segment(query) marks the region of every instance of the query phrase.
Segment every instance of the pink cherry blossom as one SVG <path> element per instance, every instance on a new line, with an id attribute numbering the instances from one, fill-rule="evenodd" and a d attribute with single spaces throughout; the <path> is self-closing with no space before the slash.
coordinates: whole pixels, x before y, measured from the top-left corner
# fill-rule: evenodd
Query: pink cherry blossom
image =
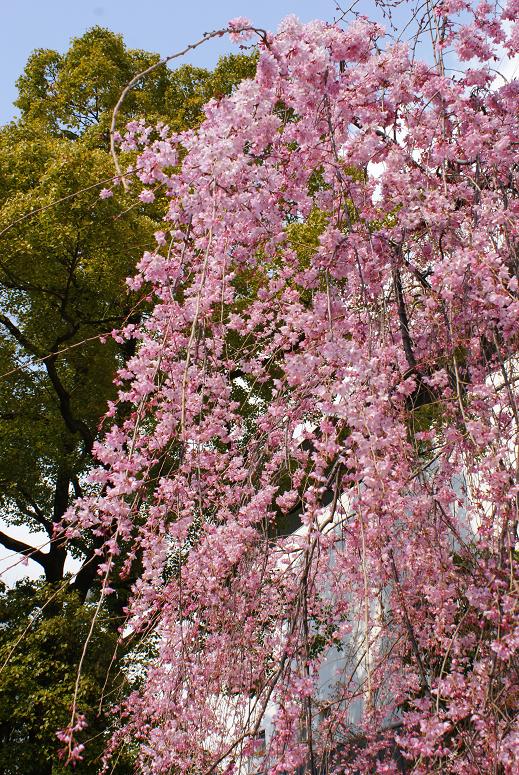
<path id="1" fill-rule="evenodd" d="M 254 32 L 250 29 L 251 25 L 251 21 L 247 18 L 242 16 L 238 16 L 229 21 L 228 26 L 231 31 L 230 38 L 233 42 L 238 42 L 251 38 Z"/>
<path id="2" fill-rule="evenodd" d="M 95 445 L 99 466 L 92 476 L 92 491 L 67 515 L 69 530 L 92 529 L 105 540 L 101 570 L 105 593 L 117 566 L 125 578 L 135 570 L 126 628 L 158 651 L 155 659 L 138 664 L 139 688 L 124 701 L 106 755 L 106 769 L 126 740 L 139 749 L 138 772 L 246 772 L 253 761 L 269 774 L 327 765 L 333 772 L 399 772 L 403 760 L 414 773 L 515 773 L 519 766 L 516 725 L 518 622 L 516 599 L 518 368 L 518 238 L 519 91 L 516 81 L 496 85 L 491 75 L 498 46 L 504 45 L 513 7 L 449 1 L 437 6 L 432 63 L 362 18 L 348 28 L 289 17 L 261 47 L 256 78 L 242 83 L 230 96 L 208 103 L 201 127 L 178 136 L 159 128 L 160 140 L 142 121 L 129 124 L 122 145 L 141 154 L 136 167 L 145 186 L 160 182 L 169 198 L 163 225 L 128 283 L 153 303 L 149 314 L 112 336 L 136 340 L 135 354 L 119 372 L 103 438 Z M 447 68 L 446 47 L 471 68 Z M 72 726 L 61 739 L 78 756 Z M 240 17 L 228 26 L 234 31 L 250 24 Z M 153 192 L 145 188 L 138 199 L 153 202 Z M 182 170 L 169 172 L 181 150 Z M 262 730 L 266 744 L 256 759 Z"/>
<path id="3" fill-rule="evenodd" d="M 155 200 L 155 196 L 154 192 L 149 189 L 144 189 L 144 190 L 140 192 L 139 197 L 140 200 L 145 203 L 151 203 Z"/>

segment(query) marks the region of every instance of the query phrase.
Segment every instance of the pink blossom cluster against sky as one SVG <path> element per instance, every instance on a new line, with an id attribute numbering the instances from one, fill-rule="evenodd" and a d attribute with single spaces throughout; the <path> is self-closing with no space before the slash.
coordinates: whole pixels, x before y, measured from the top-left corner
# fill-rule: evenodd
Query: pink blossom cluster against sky
<path id="1" fill-rule="evenodd" d="M 336 0 L 264 0 L 260 3 L 249 0 L 199 0 L 193 4 L 179 0 L 152 0 L 148 4 L 136 0 L 76 0 L 72 3 L 65 0 L 18 0 L 14 2 L 4 0 L 0 5 L 2 20 L 0 27 L 0 78 L 2 98 L 0 102 L 0 124 L 10 120 L 17 115 L 13 103 L 17 95 L 15 83 L 25 66 L 28 57 L 35 48 L 50 48 L 65 52 L 72 38 L 80 36 L 88 29 L 97 24 L 122 34 L 128 46 L 157 52 L 163 55 L 172 52 L 199 37 L 201 33 L 224 26 L 230 18 L 243 15 L 249 17 L 255 25 L 275 30 L 286 15 L 295 14 L 304 22 L 318 18 L 327 21 L 336 20 L 338 12 Z M 184 61 L 207 67 L 213 66 L 221 55 L 233 49 L 228 38 L 214 40 L 193 52 Z M 360 0 L 355 3 L 342 3 L 344 9 L 353 5 L 356 13 L 364 14 L 373 19 L 378 19 L 380 14 L 373 0 Z M 508 72 L 516 63 L 502 62 L 500 68 L 505 67 Z M 402 15 L 402 9 L 395 8 L 396 20 Z"/>
<path id="2" fill-rule="evenodd" d="M 65 52 L 72 37 L 80 36 L 89 28 L 97 24 L 122 34 L 128 46 L 158 52 L 164 55 L 199 37 L 204 32 L 225 26 L 228 20 L 240 15 L 248 16 L 259 26 L 275 30 L 284 16 L 295 13 L 305 22 L 318 17 L 332 22 L 336 13 L 336 0 L 264 0 L 260 4 L 249 0 L 199 0 L 193 3 L 180 0 L 156 0 L 146 3 L 135 0 L 37 0 L 3 0 L 0 4 L 2 20 L 0 27 L 0 62 L 1 84 L 0 123 L 8 121 L 16 115 L 12 104 L 16 96 L 15 82 L 23 70 L 28 57 L 35 48 L 50 48 Z M 193 53 L 189 61 L 201 66 L 212 67 L 220 55 L 233 49 L 229 38 L 212 42 Z M 371 2 L 363 0 L 367 14 L 371 9 Z"/>
<path id="3" fill-rule="evenodd" d="M 104 595 L 114 593 L 113 579 L 137 576 L 127 608 L 129 629 L 154 637 L 158 652 L 139 689 L 128 697 L 107 755 L 115 757 L 127 741 L 140 746 L 137 769 L 145 775 L 174 771 L 244 775 L 271 699 L 277 709 L 260 768 L 272 774 L 328 764 L 333 772 L 396 773 L 395 743 L 415 774 L 473 775 L 518 773 L 517 678 L 511 661 L 519 646 L 514 565 L 517 530 L 518 329 L 519 81 L 494 80 L 502 54 L 519 55 L 519 0 L 509 0 L 499 13 L 487 2 L 443 0 L 431 38 L 431 62 L 400 41 L 381 46 L 382 27 L 363 18 L 344 29 L 321 22 L 303 25 L 292 15 L 262 47 L 255 78 L 243 81 L 229 97 L 208 103 L 200 129 L 179 135 L 132 120 L 121 133 L 120 149 L 141 151 L 130 174 L 141 202 L 162 190 L 169 202 L 155 250 L 146 250 L 128 287 L 155 302 L 150 315 L 111 334 L 137 342 L 136 354 L 118 371 L 118 398 L 108 406 L 105 435 L 93 448 L 100 465 L 90 475 L 99 492 L 78 500 L 64 518 L 70 540 L 91 529 L 106 540 L 99 553 Z M 319 700 L 323 662 L 358 626 L 359 637 L 326 702 Z M 81 757 L 76 704 L 61 738 L 69 762 Z M 233 36 L 253 33 L 246 19 L 232 21 Z M 296 518 L 304 528 L 296 537 L 282 528 Z M 307 229 L 318 213 L 323 216 L 316 240 Z M 361 721 L 351 726 L 358 697 L 365 703 Z M 110 426 L 123 404 L 124 421 Z"/>

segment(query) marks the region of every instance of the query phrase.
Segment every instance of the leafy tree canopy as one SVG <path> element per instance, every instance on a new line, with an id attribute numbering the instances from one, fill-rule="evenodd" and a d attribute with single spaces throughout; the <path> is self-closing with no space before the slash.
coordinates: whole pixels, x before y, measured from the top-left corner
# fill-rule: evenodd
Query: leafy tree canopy
<path id="1" fill-rule="evenodd" d="M 113 107 L 128 79 L 159 59 L 156 54 L 126 49 L 122 37 L 97 26 L 73 41 L 66 54 L 41 49 L 33 53 L 18 83 L 21 119 L 0 129 L 0 229 L 4 229 L 0 270 L 0 359 L 2 404 L 0 432 L 3 442 L 0 458 L 0 501 L 5 519 L 46 530 L 49 536 L 72 498 L 82 492 L 82 476 L 90 464 L 92 446 L 108 399 L 114 395 L 113 376 L 133 349 L 114 343 L 101 344 L 99 337 L 125 322 L 136 322 L 143 308 L 135 294 L 129 294 L 125 284 L 143 250 L 152 243 L 153 210 L 143 213 L 143 206 L 117 189 L 114 198 L 100 203 L 98 183 L 114 175 L 108 151 L 107 130 Z M 173 129 L 187 129 L 201 121 L 203 104 L 211 97 L 231 91 L 239 80 L 254 73 L 255 57 L 239 55 L 222 58 L 213 72 L 185 65 L 174 72 L 162 67 L 131 92 L 119 117 L 121 122 L 136 115 L 168 122 Z M 54 541 L 48 557 L 35 553 L 50 580 L 61 578 L 65 551 Z M 7 536 L 3 544 L 23 551 Z"/>
<path id="2" fill-rule="evenodd" d="M 127 49 L 121 36 L 97 26 L 75 40 L 64 55 L 52 50 L 35 50 L 18 82 L 20 119 L 0 128 L 0 441 L 0 544 L 40 563 L 48 585 L 23 583 L 1 595 L 0 652 L 8 660 L 2 680 L 0 736 L 0 770 L 8 774 L 58 772 L 56 730 L 67 722 L 78 663 L 94 610 L 87 599 L 94 599 L 99 559 L 94 550 L 99 543 L 87 529 L 66 545 L 53 531 L 73 499 L 89 491 L 84 478 L 92 462 L 92 450 L 108 400 L 115 396 L 114 373 L 134 353 L 135 343 L 117 342 L 108 334 L 125 323 L 138 323 L 148 303 L 127 289 L 125 278 L 134 272 L 136 261 L 153 241 L 154 211 L 118 187 L 110 200 L 99 199 L 102 181 L 109 181 L 115 172 L 108 150 L 108 128 L 113 108 L 124 86 L 132 77 L 159 59 L 157 54 Z M 148 120 L 166 122 L 177 131 L 198 125 L 207 99 L 231 92 L 240 80 L 255 73 L 255 56 L 235 55 L 222 58 L 213 72 L 185 65 L 174 71 L 162 67 L 132 90 L 119 115 L 121 129 L 127 119 L 145 115 Z M 106 718 L 97 718 L 96 707 L 114 646 L 129 582 L 119 585 L 110 605 L 104 604 L 93 632 L 79 694 L 79 708 L 93 724 L 94 747 L 80 771 L 97 771 L 93 763 L 100 749 Z M 16 537 L 16 524 L 47 533 L 47 545 L 38 549 Z M 74 579 L 64 578 L 64 564 L 69 551 L 83 564 Z"/>
<path id="3" fill-rule="evenodd" d="M 2 588 L 0 592 L 0 664 L 2 668 L 0 687 L 0 771 L 6 775 L 41 775 L 66 773 L 68 769 L 56 759 L 56 730 L 67 723 L 74 694 L 77 673 L 76 666 L 80 660 L 95 608 L 93 603 L 85 604 L 61 586 L 50 587 L 42 582 L 21 581 L 13 589 Z M 107 696 L 110 707 L 127 687 L 127 678 L 111 660 L 118 640 L 106 612 L 98 618 L 84 660 L 78 695 L 78 711 L 87 714 L 91 725 L 88 732 L 89 751 L 77 771 L 83 773 L 97 771 L 106 736 L 105 731 L 110 722 L 104 713 L 95 711 L 102 695 Z M 119 773 L 130 772 L 121 762 L 115 771 Z"/>

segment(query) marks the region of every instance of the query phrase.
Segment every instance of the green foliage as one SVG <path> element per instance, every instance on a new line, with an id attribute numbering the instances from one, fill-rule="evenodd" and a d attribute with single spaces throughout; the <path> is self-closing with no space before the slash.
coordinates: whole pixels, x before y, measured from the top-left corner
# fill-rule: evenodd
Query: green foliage
<path id="1" fill-rule="evenodd" d="M 109 335 L 114 328 L 139 321 L 147 302 L 129 293 L 125 282 L 145 249 L 153 248 L 154 210 L 118 186 L 110 199 L 100 200 L 99 191 L 114 175 L 108 132 L 113 108 L 129 79 L 160 59 L 157 54 L 127 49 L 121 36 L 96 26 L 72 43 L 66 54 L 41 49 L 34 52 L 18 82 L 21 119 L 0 129 L 0 516 L 7 531 L 0 530 L 0 544 L 27 553 L 32 549 L 9 535 L 9 526 L 19 524 L 48 533 L 47 549 L 30 555 L 41 565 L 48 583 L 20 583 L 15 589 L 0 591 L 0 664 L 6 662 L 0 682 L 0 773 L 31 775 L 66 772 L 57 759 L 56 730 L 68 724 L 78 664 L 92 617 L 97 581 L 96 538 L 86 533 L 64 546 L 53 531 L 68 506 L 87 489 L 86 475 L 92 464 L 92 450 L 108 400 L 115 397 L 114 374 L 134 353 L 134 343 L 117 344 Z M 205 102 L 231 92 L 239 81 L 255 74 L 256 56 L 224 56 L 213 72 L 187 65 L 174 70 L 161 66 L 130 91 L 117 118 L 120 130 L 131 117 L 144 118 L 150 125 L 162 120 L 177 132 L 200 124 Z M 95 626 L 81 676 L 78 710 L 87 716 L 88 757 L 77 772 L 97 772 L 108 720 L 96 710 L 112 655 L 128 589 L 120 585 Z M 124 685 L 119 654 L 106 687 L 115 701 Z M 65 579 L 64 564 L 68 551 L 84 562 L 74 581 Z M 133 644 L 137 662 L 146 661 L 153 644 Z M 132 772 L 130 753 L 126 761 L 120 759 L 115 772 Z"/>
<path id="2" fill-rule="evenodd" d="M 38 49 L 30 57 L 23 75 L 18 79 L 19 96 L 16 103 L 21 111 L 23 122 L 37 125 L 54 136 L 64 136 L 71 139 L 86 135 L 90 141 L 106 141 L 112 110 L 126 84 L 137 74 L 159 61 L 159 54 L 126 48 L 122 37 L 96 25 L 79 38 L 74 39 L 68 51 L 62 55 L 53 50 Z M 126 97 L 120 117 L 121 124 L 133 117 L 144 117 L 151 124 L 159 120 L 166 120 L 174 131 L 180 131 L 198 124 L 203 116 L 203 105 L 213 97 L 217 98 L 231 92 L 234 86 L 242 80 L 254 75 L 257 56 L 231 55 L 220 59 L 214 71 L 186 65 L 173 70 L 164 67 L 158 68 L 134 87 Z"/>
<path id="3" fill-rule="evenodd" d="M 99 183 L 115 174 L 108 150 L 108 128 L 115 103 L 128 80 L 160 58 L 155 54 L 125 48 L 122 37 L 97 26 L 72 42 L 66 54 L 45 50 L 35 50 L 18 82 L 21 120 L 0 129 L 0 231 L 4 230 L 0 260 L 0 374 L 9 376 L 0 379 L 0 438 L 0 506 L 4 518 L 52 533 L 53 524 L 60 519 L 71 499 L 81 493 L 85 474 L 91 464 L 91 448 L 109 399 L 114 397 L 113 376 L 132 353 L 131 345 L 101 344 L 100 337 L 127 322 L 137 323 L 144 307 L 126 291 L 125 278 L 132 274 L 142 252 L 154 244 L 152 210 L 118 187 L 110 200 L 99 200 Z M 185 65 L 174 71 L 162 66 L 141 81 L 129 94 L 118 117 L 121 129 L 130 117 L 143 117 L 149 122 L 164 121 L 177 131 L 199 124 L 206 100 L 230 92 L 242 78 L 254 75 L 256 57 L 239 55 L 222 58 L 213 72 Z M 45 569 L 50 580 L 62 577 L 64 553 L 56 570 Z"/>
<path id="4" fill-rule="evenodd" d="M 329 221 L 329 216 L 321 210 L 314 208 L 304 222 L 296 222 L 292 223 L 287 226 L 287 235 L 290 246 L 296 253 L 301 263 L 302 268 L 308 266 L 311 258 L 315 253 L 319 245 L 319 238 L 324 231 Z"/>
<path id="5" fill-rule="evenodd" d="M 0 224 L 4 227 L 32 208 L 38 209 L 78 191 L 83 192 L 15 225 L 4 237 L 0 262 L 0 293 L 2 300 L 2 337 L 0 341 L 0 367 L 2 374 L 12 372 L 0 381 L 1 404 L 0 431 L 3 443 L 0 458 L 0 504 L 15 518 L 25 520 L 27 509 L 35 510 L 24 493 L 30 493 L 39 510 L 52 522 L 57 471 L 65 472 L 70 484 L 82 474 L 90 462 L 90 450 L 99 420 L 113 391 L 112 378 L 124 355 L 113 343 L 104 346 L 95 338 L 122 323 L 131 313 L 135 301 L 126 292 L 124 278 L 131 272 L 144 245 L 151 240 L 153 223 L 136 208 L 122 218 L 118 217 L 124 206 L 122 193 L 110 200 L 100 202 L 97 189 L 84 190 L 112 173 L 107 152 L 86 148 L 83 143 L 45 136 L 24 125 L 5 127 L 0 132 Z M 61 389 L 67 395 L 68 407 L 64 407 Z M 47 370 L 53 364 L 56 375 Z"/>
<path id="6" fill-rule="evenodd" d="M 59 763 L 58 752 L 61 745 L 55 732 L 69 723 L 76 679 L 77 667 L 96 607 L 92 604 L 82 604 L 76 596 L 60 589 L 39 583 L 19 582 L 13 590 L 0 590 L 0 663 L 3 667 L 0 684 L 0 771 L 5 775 L 36 775 L 64 773 L 68 770 Z M 77 710 L 87 716 L 88 727 L 83 734 L 90 741 L 85 753 L 85 761 L 77 767 L 77 773 L 96 772 L 106 737 L 107 717 L 96 712 L 102 694 L 109 698 L 109 706 L 113 705 L 126 685 L 125 677 L 110 669 L 116 642 L 116 636 L 105 613 L 101 612 L 88 647 L 79 684 Z M 132 771 L 121 767 L 120 773 Z"/>

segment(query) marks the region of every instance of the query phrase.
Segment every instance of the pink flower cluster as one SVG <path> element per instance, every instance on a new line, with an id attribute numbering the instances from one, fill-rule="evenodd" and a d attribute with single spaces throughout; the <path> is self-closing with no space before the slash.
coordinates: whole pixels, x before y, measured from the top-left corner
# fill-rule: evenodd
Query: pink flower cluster
<path id="1" fill-rule="evenodd" d="M 139 327 L 118 335 L 138 339 L 136 353 L 120 372 L 118 400 L 133 408 L 97 445 L 99 495 L 85 498 L 69 516 L 70 530 L 91 528 L 106 538 L 104 571 L 121 552 L 124 575 L 138 560 L 139 573 L 128 608 L 128 625 L 158 647 L 158 658 L 141 666 L 145 680 L 124 706 L 111 751 L 128 739 L 140 744 L 139 772 L 244 772 L 265 715 L 275 709 L 262 767 L 271 773 L 326 764 L 332 772 L 396 773 L 404 760 L 414 773 L 517 773 L 518 631 L 516 561 L 518 473 L 519 84 L 515 81 L 493 85 L 488 73 L 498 46 L 512 47 L 512 2 L 494 17 L 487 3 L 468 18 L 472 4 L 448 2 L 438 9 L 437 67 L 418 60 L 403 44 L 375 43 L 382 30 L 362 18 L 347 30 L 317 21 L 304 25 L 291 16 L 261 50 L 256 79 L 243 82 L 231 96 L 209 104 L 198 131 L 156 140 L 141 123 L 130 127 L 125 143 L 143 149 L 138 165 L 144 185 L 162 185 L 170 202 L 156 245 L 143 256 L 131 286 L 144 288 L 156 302 Z M 474 66 L 451 77 L 442 60 L 446 41 Z M 338 667 L 324 695 L 318 678 L 332 654 Z M 237 18 L 229 27 L 241 30 L 247 20 Z M 463 11 L 461 27 L 451 14 Z"/>

